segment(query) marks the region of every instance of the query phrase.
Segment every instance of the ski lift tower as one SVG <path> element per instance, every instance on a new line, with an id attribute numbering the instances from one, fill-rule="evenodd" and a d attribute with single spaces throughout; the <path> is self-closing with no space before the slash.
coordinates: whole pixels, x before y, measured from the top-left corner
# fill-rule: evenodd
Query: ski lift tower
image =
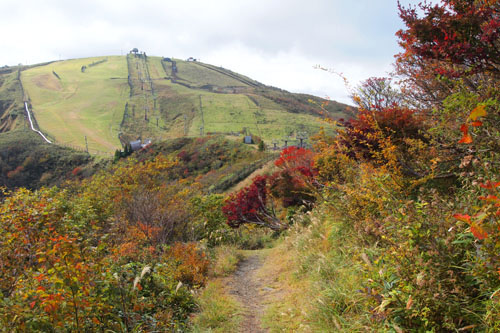
<path id="1" fill-rule="evenodd" d="M 287 148 L 288 146 L 289 141 L 291 141 L 291 137 L 289 136 L 285 136 L 283 140 L 284 142 L 284 148 Z"/>
<path id="2" fill-rule="evenodd" d="M 277 146 L 279 142 L 277 141 L 279 140 L 273 139 L 272 142 L 273 146 L 273 150 L 275 151 L 279 148 Z"/>
<path id="3" fill-rule="evenodd" d="M 307 132 L 298 132 L 296 136 L 296 137 L 300 142 L 300 148 L 304 148 L 305 144 L 304 142 L 308 137 Z"/>

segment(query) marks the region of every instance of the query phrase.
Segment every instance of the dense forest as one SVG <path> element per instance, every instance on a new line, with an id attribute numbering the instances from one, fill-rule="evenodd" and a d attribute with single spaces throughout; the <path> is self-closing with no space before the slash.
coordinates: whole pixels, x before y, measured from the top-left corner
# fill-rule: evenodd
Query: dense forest
<path id="1" fill-rule="evenodd" d="M 215 318 L 208 326 L 192 327 L 191 314 L 207 309 L 197 301 L 222 256 L 231 257 L 231 252 L 218 249 L 258 248 L 271 243 L 282 248 L 282 259 L 292 258 L 293 279 L 300 280 L 300 300 L 286 304 L 289 311 L 297 313 L 296 321 L 284 321 L 283 313 L 277 313 L 272 321 L 287 331 L 494 332 L 500 329 L 500 6 L 497 0 L 444 0 L 437 4 L 422 3 L 414 7 L 398 7 L 405 27 L 396 34 L 403 52 L 397 54 L 393 78 L 369 78 L 351 91 L 358 109 L 353 118 L 324 124 L 339 127 L 335 136 L 319 131 L 311 150 L 293 146 L 282 150 L 279 156 L 217 136 L 163 142 L 99 168 L 83 177 L 69 177 L 54 188 L 4 190 L 0 210 L 0 326 L 4 331 L 145 331 L 216 331 L 223 307 L 211 315 Z M 238 187 L 238 183 L 273 159 L 272 165 Z M 67 170 L 90 161 L 75 159 L 69 160 Z"/>

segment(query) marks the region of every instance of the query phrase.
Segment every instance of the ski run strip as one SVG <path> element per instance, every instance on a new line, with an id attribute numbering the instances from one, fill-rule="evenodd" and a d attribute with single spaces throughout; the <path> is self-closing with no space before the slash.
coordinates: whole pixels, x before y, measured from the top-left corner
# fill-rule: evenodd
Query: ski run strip
<path id="1" fill-rule="evenodd" d="M 28 102 L 24 102 L 25 108 L 27 113 L 31 128 L 34 132 L 37 132 L 48 144 L 52 143 L 51 141 L 47 139 L 41 131 L 35 129 L 33 124 L 29 109 L 27 103 Z"/>

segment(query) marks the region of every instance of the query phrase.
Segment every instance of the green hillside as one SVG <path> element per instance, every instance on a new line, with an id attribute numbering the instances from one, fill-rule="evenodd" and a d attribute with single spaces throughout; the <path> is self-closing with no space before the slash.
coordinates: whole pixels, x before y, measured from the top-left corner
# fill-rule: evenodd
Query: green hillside
<path id="1" fill-rule="evenodd" d="M 41 129 L 57 142 L 81 147 L 85 147 L 85 136 L 90 149 L 106 151 L 111 151 L 119 147 L 119 125 L 123 116 L 124 105 L 128 97 L 127 72 L 125 59 L 121 57 L 82 59 L 59 62 L 23 71 L 21 77 L 23 85 L 32 105 L 34 114 Z M 105 62 L 95 66 L 88 65 L 106 59 Z M 86 71 L 82 72 L 82 66 L 87 66 Z"/>
<path id="2" fill-rule="evenodd" d="M 24 110 L 22 100 L 23 96 L 19 78 L 18 80 L 19 74 L 18 68 L 4 68 L 0 69 L 0 133 L 11 130 L 23 125 L 22 119 Z"/>
<path id="3" fill-rule="evenodd" d="M 14 80 L 16 89 L 24 89 L 40 129 L 58 144 L 88 150 L 92 153 L 112 152 L 131 140 L 149 138 L 155 141 L 187 136 L 191 137 L 209 134 L 231 135 L 236 138 L 243 133 L 260 136 L 268 143 L 295 135 L 299 132 L 316 133 L 324 124 L 323 119 L 325 115 L 319 106 L 323 100 L 312 96 L 289 93 L 279 89 L 266 86 L 249 78 L 222 68 L 198 62 L 156 57 L 149 57 L 142 53 L 131 53 L 126 56 L 111 56 L 60 61 L 25 69 L 17 80 L 17 72 L 1 75 L 2 81 Z M 332 102 L 326 107 L 330 117 L 336 118 L 345 117 L 346 105 Z M 22 93 L 17 92 L 19 103 L 22 109 Z"/>

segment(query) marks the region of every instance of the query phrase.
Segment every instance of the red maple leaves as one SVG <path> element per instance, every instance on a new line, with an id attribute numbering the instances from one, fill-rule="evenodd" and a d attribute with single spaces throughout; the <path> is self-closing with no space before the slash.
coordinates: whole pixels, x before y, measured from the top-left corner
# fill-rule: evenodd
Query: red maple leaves
<path id="1" fill-rule="evenodd" d="M 403 8 L 399 3 L 400 16 L 407 28 L 398 31 L 399 43 L 406 51 L 396 56 L 400 59 L 411 57 L 423 59 L 432 59 L 443 61 L 448 64 L 457 65 L 461 67 L 447 66 L 440 66 L 436 68 L 436 73 L 450 77 L 457 77 L 466 72 L 498 71 L 498 65 L 500 61 L 500 51 L 497 44 L 500 37 L 500 19 L 498 15 L 498 6 L 486 1 L 444 0 L 439 4 L 422 3 L 417 6 L 425 14 L 420 18 L 416 7 Z"/>

